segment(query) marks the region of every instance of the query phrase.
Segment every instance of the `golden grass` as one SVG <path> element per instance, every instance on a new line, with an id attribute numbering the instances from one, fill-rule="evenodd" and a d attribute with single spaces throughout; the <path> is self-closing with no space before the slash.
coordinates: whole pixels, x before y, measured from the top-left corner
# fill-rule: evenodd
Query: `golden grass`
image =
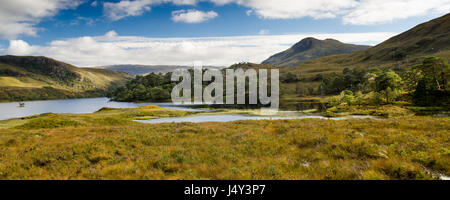
<path id="1" fill-rule="evenodd" d="M 398 117 L 413 116 L 414 112 L 402 106 L 391 105 L 375 106 L 366 106 L 368 105 L 360 106 L 356 106 L 340 105 L 328 109 L 324 114 L 326 116 L 331 117 L 335 117 L 353 115 L 366 115 L 383 117 L 387 118 Z"/>
<path id="2" fill-rule="evenodd" d="M 1 86 L 14 87 L 22 87 L 39 88 L 44 86 L 48 86 L 48 84 L 38 81 L 28 77 L 17 78 L 17 77 L 0 76 L 0 84 Z"/>
<path id="3" fill-rule="evenodd" d="M 92 114 L 58 114 L 48 113 L 26 117 L 18 119 L 13 119 L 4 121 L 0 121 L 0 129 L 12 128 L 24 130 L 50 129 L 54 129 L 72 127 L 87 127 L 110 126 L 127 125 L 138 124 L 132 120 L 141 119 L 152 119 L 164 117 L 178 117 L 196 113 L 195 112 L 179 111 L 161 108 L 157 106 L 143 106 L 138 108 L 121 109 L 109 108 L 103 108 Z"/>
<path id="4" fill-rule="evenodd" d="M 449 141 L 450 119 L 430 117 L 404 117 L 378 120 L 370 119 L 362 119 L 335 121 L 314 119 L 300 120 L 258 121 L 243 121 L 228 123 L 189 123 L 141 124 L 129 120 L 138 117 L 156 117 L 168 115 L 179 116 L 193 113 L 160 109 L 149 111 L 139 109 L 104 109 L 91 115 L 55 115 L 49 114 L 29 119 L 25 126 L 34 120 L 53 119 L 76 122 L 67 126 L 57 123 L 61 127 L 23 129 L 23 125 L 16 128 L 2 129 L 0 135 L 0 179 L 172 179 L 294 179 L 436 179 L 439 174 L 450 175 L 450 158 Z M 125 120 L 124 125 L 109 120 Z"/>

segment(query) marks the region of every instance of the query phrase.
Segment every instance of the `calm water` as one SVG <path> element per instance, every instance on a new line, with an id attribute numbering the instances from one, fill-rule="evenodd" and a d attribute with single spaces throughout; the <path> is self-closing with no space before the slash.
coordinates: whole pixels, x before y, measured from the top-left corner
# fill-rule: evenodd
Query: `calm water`
<path id="1" fill-rule="evenodd" d="M 73 113 L 77 114 L 86 113 L 92 113 L 104 107 L 117 108 L 133 108 L 145 105 L 157 105 L 161 107 L 172 109 L 192 111 L 197 111 L 199 110 L 182 107 L 178 107 L 170 103 L 137 103 L 115 102 L 110 102 L 108 98 L 89 98 L 85 99 L 54 100 L 36 101 L 28 101 L 24 102 L 26 107 L 19 107 L 19 102 L 0 103 L 0 120 L 4 120 L 14 118 L 18 118 L 37 114 L 50 113 Z"/>
<path id="2" fill-rule="evenodd" d="M 138 122 L 154 124 L 163 123 L 175 123 L 190 122 L 194 123 L 207 122 L 228 122 L 246 120 L 273 120 L 296 119 L 321 119 L 338 120 L 342 120 L 356 118 L 362 119 L 369 118 L 375 118 L 370 116 L 353 116 L 334 118 L 329 118 L 321 116 L 314 116 L 316 115 L 308 116 L 301 116 L 279 117 L 253 116 L 234 114 L 230 114 L 228 115 L 212 115 L 190 116 L 185 117 L 163 118 L 147 120 L 134 120 Z"/>
<path id="3" fill-rule="evenodd" d="M 24 102 L 26 107 L 19 107 L 19 102 L 0 103 L 0 120 L 5 120 L 13 118 L 17 118 L 46 113 L 71 113 L 75 114 L 92 113 L 104 107 L 117 108 L 134 108 L 145 105 L 156 105 L 164 108 L 189 111 L 203 111 L 187 107 L 183 107 L 177 106 L 171 103 L 138 103 L 116 102 L 112 102 L 107 98 L 87 98 L 85 99 L 53 100 L 37 101 L 30 101 Z M 170 123 L 191 122 L 195 123 L 204 122 L 227 122 L 245 120 L 270 120 L 293 119 L 326 119 L 339 120 L 351 118 L 372 118 L 367 116 L 353 116 L 342 118 L 328 118 L 321 116 L 305 116 L 303 115 L 299 116 L 277 117 L 254 116 L 235 114 L 229 114 L 227 115 L 208 115 L 198 116 L 200 115 L 172 118 L 164 118 L 148 120 L 137 120 L 138 122 L 147 123 Z"/>

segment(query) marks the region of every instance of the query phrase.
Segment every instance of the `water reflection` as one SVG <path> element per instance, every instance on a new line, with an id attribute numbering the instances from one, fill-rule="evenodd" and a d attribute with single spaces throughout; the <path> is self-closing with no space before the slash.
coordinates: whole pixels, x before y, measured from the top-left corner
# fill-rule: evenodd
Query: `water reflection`
<path id="1" fill-rule="evenodd" d="M 304 116 L 298 116 L 280 117 L 258 116 L 254 116 L 234 114 L 230 114 L 228 115 L 201 115 L 181 117 L 165 118 L 154 119 L 148 120 L 135 120 L 135 121 L 143 123 L 155 124 L 162 123 L 178 123 L 189 122 L 193 123 L 210 122 L 228 122 L 246 120 L 276 120 L 297 119 L 320 119 L 335 120 L 358 119 L 365 119 L 369 118 L 372 119 L 376 119 L 371 116 L 351 116 L 334 118 L 330 118 L 316 115 Z"/>
<path id="2" fill-rule="evenodd" d="M 134 108 L 145 105 L 157 105 L 164 108 L 180 110 L 191 111 L 199 111 L 199 110 L 186 107 L 175 106 L 171 103 L 138 103 L 116 102 L 112 102 L 107 98 L 87 98 L 85 99 L 52 100 L 36 101 L 25 101 L 23 107 L 20 106 L 19 102 L 0 103 L 0 120 L 5 120 L 7 119 L 24 117 L 38 114 L 49 113 L 72 113 L 77 114 L 88 113 L 92 113 L 104 107 L 117 108 Z"/>

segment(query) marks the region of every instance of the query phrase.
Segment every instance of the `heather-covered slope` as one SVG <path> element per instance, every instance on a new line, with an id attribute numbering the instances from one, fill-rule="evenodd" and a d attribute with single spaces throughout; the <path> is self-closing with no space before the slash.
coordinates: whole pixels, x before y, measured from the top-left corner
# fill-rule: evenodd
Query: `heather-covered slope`
<path id="1" fill-rule="evenodd" d="M 0 100 L 4 101 L 23 100 L 55 99 L 81 97 L 100 96 L 109 89 L 122 84 L 131 76 L 125 73 L 111 71 L 100 69 L 80 68 L 58 61 L 44 57 L 0 56 Z"/>
<path id="2" fill-rule="evenodd" d="M 306 38 L 299 42 L 289 49 L 285 51 L 272 56 L 268 59 L 262 62 L 265 64 L 270 64 L 279 66 L 284 67 L 291 67 L 296 66 L 305 62 L 306 61 L 317 58 L 331 55 L 352 53 L 356 51 L 363 50 L 369 48 L 370 46 L 347 44 L 332 39 L 320 40 L 313 38 Z"/>

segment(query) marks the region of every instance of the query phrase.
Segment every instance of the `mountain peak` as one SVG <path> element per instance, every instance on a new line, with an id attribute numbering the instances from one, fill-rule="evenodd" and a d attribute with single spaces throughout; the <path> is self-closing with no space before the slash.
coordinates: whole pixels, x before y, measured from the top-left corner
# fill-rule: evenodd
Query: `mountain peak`
<path id="1" fill-rule="evenodd" d="M 312 37 L 308 37 L 295 44 L 295 45 L 291 48 L 299 50 L 304 50 L 308 49 L 313 48 L 317 45 L 319 45 L 322 41 Z"/>
<path id="2" fill-rule="evenodd" d="M 316 66 L 333 66 L 333 69 L 330 68 L 326 71 L 334 71 L 339 68 L 352 68 L 359 67 L 372 68 L 376 67 L 389 68 L 405 71 L 416 65 L 421 64 L 426 57 L 435 56 L 450 60 L 450 13 L 446 15 L 418 25 L 377 45 L 365 50 L 346 55 L 325 57 L 309 61 L 307 65 L 299 65 L 298 69 L 306 67 L 309 69 Z"/>
<path id="3" fill-rule="evenodd" d="M 283 52 L 276 54 L 263 62 L 262 64 L 270 64 L 285 67 L 289 67 L 296 66 L 305 62 L 306 61 L 317 58 L 331 55 L 352 53 L 353 52 L 369 48 L 369 46 L 365 46 L 349 44 L 346 44 L 334 39 L 329 39 L 321 40 L 311 37 L 309 37 L 304 39 L 297 43 L 289 49 Z"/>

